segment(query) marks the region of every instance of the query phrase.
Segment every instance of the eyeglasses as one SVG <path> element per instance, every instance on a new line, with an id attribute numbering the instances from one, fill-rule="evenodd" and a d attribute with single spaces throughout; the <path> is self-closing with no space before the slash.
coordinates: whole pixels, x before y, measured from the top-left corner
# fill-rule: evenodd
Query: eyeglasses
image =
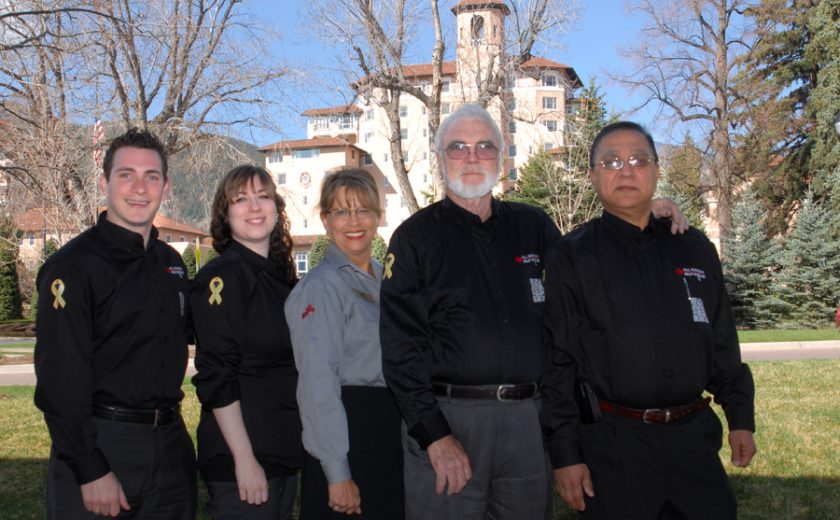
<path id="1" fill-rule="evenodd" d="M 655 162 L 655 158 L 651 156 L 630 156 L 626 161 L 618 157 L 606 157 L 597 162 L 605 169 L 610 170 L 621 170 L 626 165 L 636 168 L 644 168 Z"/>
<path id="2" fill-rule="evenodd" d="M 350 219 L 351 215 L 355 214 L 357 219 L 367 221 L 372 220 L 376 215 L 374 211 L 363 207 L 354 209 L 340 208 L 330 210 L 328 213 L 335 219 L 341 221 L 345 221 Z"/>
<path id="3" fill-rule="evenodd" d="M 461 142 L 453 142 L 445 149 L 445 153 L 448 158 L 454 160 L 461 160 L 466 159 L 469 155 L 471 150 L 473 150 L 476 158 L 480 160 L 487 160 L 498 159 L 498 148 L 490 142 L 481 142 L 471 146 Z"/>

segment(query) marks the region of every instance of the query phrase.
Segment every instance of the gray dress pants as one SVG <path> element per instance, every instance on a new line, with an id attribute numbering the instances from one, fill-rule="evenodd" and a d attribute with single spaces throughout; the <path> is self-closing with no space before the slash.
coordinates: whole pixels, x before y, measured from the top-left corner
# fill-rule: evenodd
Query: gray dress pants
<path id="1" fill-rule="evenodd" d="M 539 419 L 540 399 L 501 402 L 490 400 L 456 399 L 439 397 L 438 401 L 454 435 L 462 444 L 470 461 L 473 476 L 462 491 L 457 495 L 436 494 L 435 487 L 436 478 L 426 451 L 421 450 L 416 440 L 408 436 L 403 425 L 404 458 L 405 462 L 406 516 L 408 520 L 529 520 L 550 519 L 552 515 L 552 473 L 544 447 Z"/>

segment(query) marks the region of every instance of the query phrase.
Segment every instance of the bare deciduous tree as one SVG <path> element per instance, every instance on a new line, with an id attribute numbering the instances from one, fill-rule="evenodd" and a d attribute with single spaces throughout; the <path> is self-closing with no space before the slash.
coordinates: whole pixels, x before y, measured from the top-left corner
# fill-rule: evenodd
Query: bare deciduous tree
<path id="1" fill-rule="evenodd" d="M 626 51 L 626 57 L 636 64 L 636 69 L 627 74 L 612 77 L 645 97 L 642 105 L 659 104 L 664 114 L 675 121 L 699 125 L 707 135 L 705 145 L 711 157 L 709 168 L 717 201 L 717 215 L 722 237 L 729 236 L 733 199 L 738 175 L 732 145 L 742 123 L 741 116 L 751 100 L 737 80 L 743 61 L 755 41 L 755 35 L 744 13 L 751 3 L 745 0 L 643 0 L 633 7 L 646 16 L 647 23 L 638 40 L 638 45 Z"/>
<path id="2" fill-rule="evenodd" d="M 431 144 L 441 119 L 441 94 L 443 82 L 443 66 L 446 47 L 440 15 L 440 0 L 429 0 L 429 14 L 422 10 L 419 2 L 403 0 L 317 0 L 312 7 L 313 18 L 331 28 L 322 34 L 332 42 L 340 42 L 363 78 L 349 81 L 357 95 L 372 99 L 385 108 L 390 124 L 391 160 L 399 182 L 401 192 L 411 212 L 419 208 L 411 187 L 399 138 L 400 127 L 398 110 L 400 94 L 407 94 L 419 100 L 426 108 L 428 118 L 427 133 Z M 476 102 L 485 106 L 505 93 L 507 77 L 532 57 L 535 48 L 554 46 L 578 17 L 577 0 L 520 0 L 506 2 L 512 12 L 507 24 L 506 40 L 497 53 L 484 56 L 474 71 L 459 71 L 460 75 L 469 77 L 471 88 L 461 94 L 464 102 Z M 431 19 L 435 34 L 431 57 L 432 79 L 426 89 L 419 85 L 404 60 L 415 35 L 407 29 L 425 17 Z M 433 153 L 430 158 L 435 200 L 445 196 L 445 182 Z"/>

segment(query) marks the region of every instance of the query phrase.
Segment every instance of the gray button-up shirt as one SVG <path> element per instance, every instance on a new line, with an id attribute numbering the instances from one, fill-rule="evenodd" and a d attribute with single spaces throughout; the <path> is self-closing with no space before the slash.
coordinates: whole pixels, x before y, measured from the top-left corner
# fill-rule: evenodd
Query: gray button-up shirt
<path id="1" fill-rule="evenodd" d="M 379 294 L 383 271 L 382 265 L 371 259 L 374 277 L 358 268 L 336 246 L 330 245 L 323 261 L 304 277 L 289 295 L 285 305 L 285 314 L 290 329 L 296 366 L 299 372 L 297 395 L 303 428 L 302 438 L 305 450 L 320 461 L 328 482 L 332 484 L 352 478 L 347 457 L 349 445 L 346 413 L 341 400 L 341 385 L 385 387 L 382 371 L 379 332 Z"/>

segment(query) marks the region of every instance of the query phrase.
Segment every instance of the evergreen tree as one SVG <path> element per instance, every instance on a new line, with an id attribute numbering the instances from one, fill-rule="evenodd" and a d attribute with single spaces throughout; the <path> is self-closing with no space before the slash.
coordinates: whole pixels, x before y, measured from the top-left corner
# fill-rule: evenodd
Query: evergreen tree
<path id="1" fill-rule="evenodd" d="M 0 239 L 0 320 L 12 320 L 21 318 L 21 297 L 19 289 L 19 282 L 15 246 L 6 240 Z"/>
<path id="2" fill-rule="evenodd" d="M 186 247 L 182 256 L 187 271 L 188 279 L 193 280 L 196 274 L 196 258 L 194 250 L 192 247 Z"/>
<path id="3" fill-rule="evenodd" d="M 734 209 L 731 236 L 724 238 L 727 255 L 723 261 L 724 275 L 735 320 L 737 326 L 749 328 L 773 328 L 777 322 L 781 303 L 773 293 L 771 285 L 771 276 L 777 265 L 780 248 L 778 243 L 768 237 L 763 211 L 752 191 L 748 190 L 742 194 L 741 199 Z"/>
<path id="4" fill-rule="evenodd" d="M 506 199 L 541 207 L 551 216 L 562 232 L 566 233 L 595 216 L 601 208 L 588 176 L 589 162 L 589 147 L 598 131 L 608 123 L 606 102 L 593 76 L 579 94 L 577 111 L 569 117 L 565 146 L 561 147 L 559 154 L 539 153 L 529 158 L 528 162 L 521 168 L 516 190 L 505 195 Z"/>
<path id="5" fill-rule="evenodd" d="M 372 243 L 372 249 L 371 254 L 372 258 L 381 263 L 384 263 L 387 252 L 388 246 L 382 236 L 377 233 Z"/>
<path id="6" fill-rule="evenodd" d="M 209 248 L 205 254 L 203 255 L 202 262 L 202 267 L 207 265 L 210 261 L 218 257 L 219 253 L 214 249 L 213 248 Z"/>
<path id="7" fill-rule="evenodd" d="M 683 145 L 675 150 L 666 164 L 662 164 L 662 175 L 659 182 L 658 195 L 669 197 L 675 201 L 691 225 L 698 229 L 704 229 L 702 217 L 704 208 L 704 201 L 703 196 L 706 190 L 701 179 L 701 172 L 703 165 L 703 152 L 696 147 L 690 134 L 686 134 Z"/>
<path id="8" fill-rule="evenodd" d="M 43 258 L 39 262 L 37 270 L 36 268 L 36 274 L 40 269 L 40 268 L 47 259 L 59 249 L 59 244 L 52 238 L 47 241 L 45 245 Z M 35 320 L 37 315 L 37 309 L 39 298 L 37 285 L 33 290 L 33 294 L 30 303 L 30 310 L 29 319 Z"/>
<path id="9" fill-rule="evenodd" d="M 809 192 L 797 215 L 796 221 L 793 229 L 787 238 L 779 258 L 781 268 L 775 280 L 775 289 L 785 305 L 785 316 L 787 324 L 798 327 L 818 327 L 828 325 L 834 316 L 840 294 L 840 243 L 831 237 L 831 215 L 822 205 L 814 201 L 813 193 Z"/>
<path id="10" fill-rule="evenodd" d="M 311 246 L 309 254 L 309 269 L 310 271 L 322 261 L 325 255 L 330 241 L 326 235 L 319 235 Z"/>

